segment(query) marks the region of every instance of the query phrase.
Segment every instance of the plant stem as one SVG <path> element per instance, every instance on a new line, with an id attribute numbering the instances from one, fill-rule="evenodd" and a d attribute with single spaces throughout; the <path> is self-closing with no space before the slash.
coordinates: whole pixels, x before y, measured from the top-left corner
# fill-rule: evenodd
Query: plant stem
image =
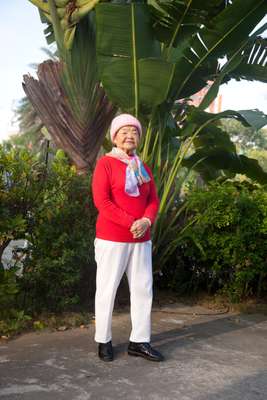
<path id="1" fill-rule="evenodd" d="M 64 55 L 65 55 L 63 40 L 63 33 L 60 25 L 60 21 L 57 12 L 55 2 L 54 0 L 48 0 L 48 3 L 51 15 L 54 33 L 57 45 L 59 52 L 63 59 L 65 59 Z"/>
<path id="2" fill-rule="evenodd" d="M 135 114 L 136 118 L 138 118 L 139 110 L 138 108 L 139 104 L 139 82 L 137 61 L 136 46 L 136 36 L 135 17 L 135 6 L 133 2 L 131 5 L 131 15 L 132 33 L 133 53 L 133 58 L 134 78 L 134 82 L 135 102 Z"/>

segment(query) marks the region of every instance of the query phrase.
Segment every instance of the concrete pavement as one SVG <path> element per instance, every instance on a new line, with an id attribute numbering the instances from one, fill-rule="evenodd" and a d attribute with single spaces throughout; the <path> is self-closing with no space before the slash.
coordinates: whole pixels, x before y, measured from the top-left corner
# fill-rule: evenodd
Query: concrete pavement
<path id="1" fill-rule="evenodd" d="M 115 353 L 115 360 L 109 364 L 99 360 L 96 354 L 97 347 L 93 340 L 94 326 L 92 322 L 87 329 L 76 328 L 62 332 L 51 332 L 29 333 L 7 342 L 0 342 L 0 400 L 111 400 L 115 399 L 138 400 L 267 400 L 267 316 L 258 314 L 249 315 L 232 313 L 217 315 L 209 315 L 213 311 L 199 306 L 191 307 L 181 304 L 173 304 L 153 311 L 152 344 L 165 355 L 166 360 L 161 363 L 153 363 L 140 358 L 128 356 L 126 352 L 130 328 L 130 321 L 128 309 L 113 312 L 113 341 Z"/>

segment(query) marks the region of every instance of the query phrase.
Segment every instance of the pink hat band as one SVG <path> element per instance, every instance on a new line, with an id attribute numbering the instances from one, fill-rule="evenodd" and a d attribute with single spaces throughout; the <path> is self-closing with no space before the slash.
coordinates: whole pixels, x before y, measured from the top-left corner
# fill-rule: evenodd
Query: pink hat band
<path id="1" fill-rule="evenodd" d="M 119 129 L 125 126 L 132 126 L 136 127 L 139 133 L 140 138 L 142 134 L 142 129 L 141 124 L 138 119 L 133 116 L 130 114 L 120 114 L 113 119 L 111 123 L 110 132 L 111 141 L 113 142 L 116 134 Z"/>

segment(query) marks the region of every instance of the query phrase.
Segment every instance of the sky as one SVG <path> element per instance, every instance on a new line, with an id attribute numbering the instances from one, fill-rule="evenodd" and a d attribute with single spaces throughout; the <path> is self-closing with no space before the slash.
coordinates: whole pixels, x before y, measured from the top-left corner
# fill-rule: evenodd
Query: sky
<path id="1" fill-rule="evenodd" d="M 40 63 L 46 59 L 46 54 L 40 49 L 47 46 L 43 32 L 45 26 L 40 22 L 38 9 L 27 0 L 10 0 L 8 1 L 2 1 L 0 6 L 1 14 L 0 34 L 2 38 L 2 47 L 0 67 L 0 142 L 5 139 L 11 134 L 16 132 L 17 128 L 14 119 L 13 109 L 17 102 L 25 95 L 22 86 L 23 75 L 29 73 L 34 76 L 34 70 L 30 66 L 31 63 Z M 238 110 L 258 108 L 267 114 L 267 85 L 263 83 L 243 81 L 239 82 L 233 80 L 226 84 L 221 86 L 220 91 L 222 95 L 222 110 L 231 109 Z M 263 22 L 267 22 L 266 16 Z"/>
<path id="2" fill-rule="evenodd" d="M 29 73 L 34 73 L 33 69 L 29 67 L 29 64 L 42 62 L 46 57 L 45 53 L 40 49 L 47 46 L 43 33 L 44 25 L 40 22 L 38 10 L 27 0 L 10 0 L 8 1 L 2 1 L 0 6 L 1 14 L 0 34 L 2 38 L 2 46 L 0 65 L 0 141 L 8 136 L 8 134 L 16 130 L 11 124 L 12 118 L 12 110 L 16 101 L 25 96 L 22 86 L 23 75 Z"/>

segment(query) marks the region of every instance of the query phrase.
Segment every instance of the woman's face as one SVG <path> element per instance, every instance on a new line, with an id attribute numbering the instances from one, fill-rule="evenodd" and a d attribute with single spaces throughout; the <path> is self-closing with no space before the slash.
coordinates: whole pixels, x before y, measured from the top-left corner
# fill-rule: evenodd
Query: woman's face
<path id="1" fill-rule="evenodd" d="M 119 129 L 116 134 L 113 140 L 117 147 L 118 148 L 122 150 L 128 154 L 131 154 L 137 147 L 139 143 L 139 133 L 137 128 L 133 126 L 128 125 Z"/>

